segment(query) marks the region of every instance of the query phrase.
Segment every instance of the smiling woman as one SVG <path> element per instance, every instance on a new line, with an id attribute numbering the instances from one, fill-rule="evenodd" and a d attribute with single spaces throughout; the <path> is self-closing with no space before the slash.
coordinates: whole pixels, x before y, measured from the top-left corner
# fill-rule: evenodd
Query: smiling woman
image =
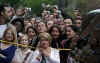
<path id="1" fill-rule="evenodd" d="M 0 54 L 1 54 L 0 58 L 0 62 L 3 63 L 10 63 L 11 62 L 15 52 L 16 48 L 16 47 L 11 44 L 5 43 L 0 43 Z M 16 42 L 16 35 L 13 29 L 9 27 L 9 28 L 6 29 L 3 36 L 3 40 L 9 42 Z"/>
<path id="2" fill-rule="evenodd" d="M 3 36 L 3 40 L 6 41 L 11 42 L 15 42 L 17 38 L 16 37 L 16 32 L 14 32 L 14 29 L 13 31 L 10 27 L 6 29 Z"/>
<path id="3" fill-rule="evenodd" d="M 30 63 L 32 54 L 34 52 L 30 51 L 32 50 L 27 47 L 29 44 L 28 40 L 28 36 L 25 34 L 24 33 L 22 37 L 20 37 L 20 41 L 19 39 L 20 44 L 24 45 L 24 47 L 21 47 L 21 46 L 16 49 L 14 57 L 11 63 Z"/>

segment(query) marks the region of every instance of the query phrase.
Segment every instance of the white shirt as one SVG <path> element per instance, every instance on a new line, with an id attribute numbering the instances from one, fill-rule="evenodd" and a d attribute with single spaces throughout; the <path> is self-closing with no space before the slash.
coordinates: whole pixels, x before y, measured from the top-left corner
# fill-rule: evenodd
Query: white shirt
<path id="1" fill-rule="evenodd" d="M 0 38 L 2 38 L 5 30 L 6 30 L 7 26 L 7 24 L 3 24 L 5 25 L 0 25 Z"/>
<path id="2" fill-rule="evenodd" d="M 59 50 L 52 48 L 51 49 L 51 53 L 49 57 L 45 57 L 46 61 L 46 63 L 60 63 L 60 59 Z M 42 59 L 42 56 L 41 58 L 39 50 L 34 51 L 34 54 L 31 56 L 33 57 L 31 63 L 40 63 Z"/>
<path id="3" fill-rule="evenodd" d="M 30 53 L 25 62 L 26 63 L 30 63 L 32 57 L 31 57 L 33 53 L 30 49 L 29 49 L 23 53 L 21 49 L 20 48 L 16 49 L 15 54 L 15 56 L 13 58 L 12 62 L 10 63 L 23 63 L 24 60 L 28 52 L 29 53 L 30 51 Z"/>

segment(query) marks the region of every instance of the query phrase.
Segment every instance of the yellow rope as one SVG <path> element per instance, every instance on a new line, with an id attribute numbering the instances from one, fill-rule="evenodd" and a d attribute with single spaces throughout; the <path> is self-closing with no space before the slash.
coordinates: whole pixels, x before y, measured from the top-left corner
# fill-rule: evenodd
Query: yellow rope
<path id="1" fill-rule="evenodd" d="M 14 45 L 15 46 L 27 47 L 29 48 L 36 49 L 35 47 L 23 45 L 24 44 L 20 44 L 13 42 L 9 42 L 1 40 L 0 41 L 1 43 L 5 43 Z M 64 49 L 58 48 L 58 50 L 60 50 L 71 51 L 73 49 Z"/>
<path id="2" fill-rule="evenodd" d="M 15 46 L 28 47 L 28 48 L 37 49 L 35 47 L 23 45 L 24 44 L 20 44 L 13 42 L 9 42 L 1 40 L 0 41 L 2 43 L 6 43 L 11 44 Z M 58 48 L 58 50 L 69 51 L 73 50 L 71 49 L 64 49 Z M 85 59 L 81 59 L 77 57 L 74 58 L 81 61 L 85 61 Z M 2 56 L 1 53 L 0 56 Z"/>

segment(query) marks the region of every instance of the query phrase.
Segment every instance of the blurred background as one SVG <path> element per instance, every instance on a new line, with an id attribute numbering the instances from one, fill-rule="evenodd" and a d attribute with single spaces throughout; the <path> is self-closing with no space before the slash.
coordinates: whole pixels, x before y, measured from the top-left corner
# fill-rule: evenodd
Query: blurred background
<path id="1" fill-rule="evenodd" d="M 15 8 L 20 7 L 18 6 L 23 6 L 27 8 L 32 8 L 29 10 L 32 10 L 32 14 L 33 13 L 37 15 L 39 15 L 41 11 L 42 6 L 44 6 L 48 4 L 53 5 L 58 5 L 60 9 L 62 9 L 67 13 L 72 16 L 74 14 L 72 13 L 74 8 L 75 10 L 76 8 L 80 9 L 82 15 L 85 15 L 88 11 L 96 9 L 100 7 L 99 3 L 100 5 L 100 0 L 0 0 L 0 4 L 8 3 L 7 4 L 9 3 L 10 4 Z"/>

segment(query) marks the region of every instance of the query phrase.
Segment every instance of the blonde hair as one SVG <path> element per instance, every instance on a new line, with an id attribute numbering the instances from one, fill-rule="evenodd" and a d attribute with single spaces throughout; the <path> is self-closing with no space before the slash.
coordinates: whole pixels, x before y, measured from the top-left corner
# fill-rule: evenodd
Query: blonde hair
<path id="1" fill-rule="evenodd" d="M 13 40 L 11 41 L 16 42 L 17 42 L 17 38 L 16 31 L 10 27 L 8 27 L 4 32 L 3 36 L 3 40 L 6 41 L 6 38 L 5 37 L 8 31 L 11 30 L 13 36 Z"/>
<path id="2" fill-rule="evenodd" d="M 27 37 L 27 40 L 29 38 L 27 34 L 22 33 L 22 37 L 21 35 L 18 40 L 19 45 L 23 37 Z"/>
<path id="3" fill-rule="evenodd" d="M 46 32 L 42 32 L 44 33 L 40 33 L 39 36 L 40 41 L 42 38 L 45 39 L 49 40 L 49 41 L 51 45 L 52 38 L 50 34 Z"/>

